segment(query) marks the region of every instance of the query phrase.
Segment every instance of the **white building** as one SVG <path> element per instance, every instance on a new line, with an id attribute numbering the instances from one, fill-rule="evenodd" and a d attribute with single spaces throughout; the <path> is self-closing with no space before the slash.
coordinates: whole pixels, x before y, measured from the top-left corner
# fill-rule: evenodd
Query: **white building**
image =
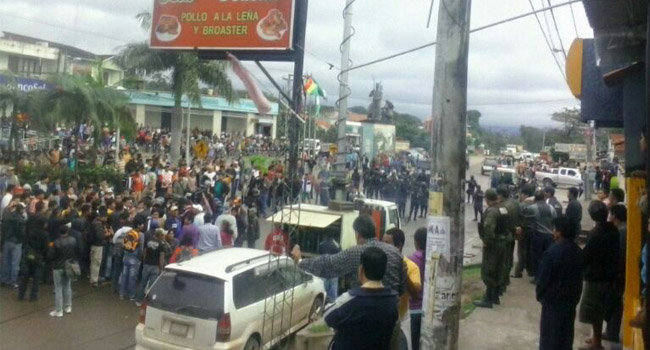
<path id="1" fill-rule="evenodd" d="M 192 105 L 190 109 L 191 116 L 190 121 L 190 129 L 198 129 L 204 131 L 210 130 L 214 134 L 220 135 L 222 132 L 239 133 L 245 136 L 261 135 L 275 138 L 278 109 L 277 103 L 272 103 L 272 109 L 268 114 L 260 115 L 253 101 L 248 99 L 239 99 L 230 103 L 225 98 L 205 95 L 201 97 L 201 106 Z M 171 129 L 172 112 L 174 105 L 174 98 L 170 92 L 158 92 L 135 90 L 126 90 L 125 93 L 129 96 L 131 109 L 136 121 L 139 126 L 144 126 L 154 129 Z M 189 103 L 185 96 L 182 101 L 183 113 L 187 114 Z M 187 118 L 184 117 L 183 128 L 187 127 Z"/>
<path id="2" fill-rule="evenodd" d="M 101 67 L 103 81 L 108 86 L 116 86 L 124 79 L 124 73 L 112 60 L 112 55 L 97 55 L 71 46 L 8 32 L 2 32 L 0 39 L 0 71 L 7 71 L 18 77 L 37 79 L 43 79 L 49 74 L 68 74 L 91 75 L 98 80 Z"/>

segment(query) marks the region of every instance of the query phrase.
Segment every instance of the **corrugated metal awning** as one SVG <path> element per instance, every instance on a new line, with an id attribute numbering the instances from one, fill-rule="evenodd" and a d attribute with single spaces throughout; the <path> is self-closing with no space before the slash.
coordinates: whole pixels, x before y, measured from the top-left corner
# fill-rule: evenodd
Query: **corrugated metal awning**
<path id="1" fill-rule="evenodd" d="M 320 228 L 325 228 L 341 218 L 341 216 L 323 213 L 308 211 L 291 210 L 285 207 L 283 210 L 278 212 L 267 219 L 269 221 L 277 223 L 282 223 L 292 225 L 296 225 Z"/>

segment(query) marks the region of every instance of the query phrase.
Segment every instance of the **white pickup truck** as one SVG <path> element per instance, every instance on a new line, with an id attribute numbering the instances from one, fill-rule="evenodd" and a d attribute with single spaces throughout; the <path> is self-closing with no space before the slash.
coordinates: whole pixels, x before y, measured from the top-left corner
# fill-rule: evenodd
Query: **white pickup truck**
<path id="1" fill-rule="evenodd" d="M 546 186 L 560 186 L 569 187 L 580 186 L 583 182 L 581 174 L 579 169 L 575 168 L 555 168 L 547 171 L 537 171 L 535 174 L 537 181 L 540 182 Z"/>

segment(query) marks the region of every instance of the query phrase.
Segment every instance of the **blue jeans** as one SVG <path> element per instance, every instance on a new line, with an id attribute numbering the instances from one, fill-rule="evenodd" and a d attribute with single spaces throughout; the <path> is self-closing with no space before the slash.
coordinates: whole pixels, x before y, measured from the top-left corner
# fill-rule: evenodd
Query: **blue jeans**
<path id="1" fill-rule="evenodd" d="M 123 266 L 122 273 L 120 279 L 120 289 L 119 293 L 120 297 L 127 297 L 130 299 L 134 299 L 136 295 L 136 282 L 140 266 L 140 261 L 135 253 L 131 253 L 125 252 L 123 260 Z"/>
<path id="2" fill-rule="evenodd" d="M 259 212 L 262 216 L 266 216 L 267 205 L 268 199 L 268 193 L 266 192 L 261 192 L 259 200 Z"/>
<path id="3" fill-rule="evenodd" d="M 122 272 L 123 266 L 123 256 L 121 255 L 117 255 L 117 254 L 113 256 L 112 263 L 112 287 L 114 292 L 119 292 L 120 290 L 120 277 Z"/>
<path id="4" fill-rule="evenodd" d="M 112 275 L 112 267 L 113 263 L 112 263 L 114 251 L 115 248 L 113 244 L 107 244 L 104 248 L 104 268 L 103 272 L 104 272 L 103 276 L 105 280 L 110 280 Z"/>
<path id="5" fill-rule="evenodd" d="M 143 301 L 145 293 L 154 282 L 160 273 L 160 268 L 156 265 L 148 265 L 144 264 L 142 271 L 142 276 L 136 299 L 138 301 Z"/>
<path id="6" fill-rule="evenodd" d="M 2 265 L 2 272 L 0 278 L 0 282 L 7 284 L 17 284 L 21 258 L 22 254 L 22 243 L 18 243 L 10 241 L 4 243 L 2 250 L 2 254 L 3 258 Z"/>
<path id="7" fill-rule="evenodd" d="M 53 269 L 53 275 L 55 298 L 55 312 L 62 312 L 64 308 L 71 307 L 72 295 L 71 286 L 71 282 L 66 273 L 64 269 Z"/>
<path id="8" fill-rule="evenodd" d="M 321 205 L 326 206 L 328 206 L 330 199 L 330 195 L 329 188 L 322 188 L 320 192 L 320 195 Z"/>
<path id="9" fill-rule="evenodd" d="M 333 303 L 336 299 L 338 296 L 338 278 L 332 278 L 330 279 L 326 279 L 324 282 L 325 289 L 327 294 L 326 301 L 328 303 Z"/>
<path id="10" fill-rule="evenodd" d="M 418 313 L 411 313 L 410 317 L 411 319 L 411 338 L 412 350 L 419 350 L 420 346 L 420 342 L 421 326 L 422 313 L 420 312 Z"/>

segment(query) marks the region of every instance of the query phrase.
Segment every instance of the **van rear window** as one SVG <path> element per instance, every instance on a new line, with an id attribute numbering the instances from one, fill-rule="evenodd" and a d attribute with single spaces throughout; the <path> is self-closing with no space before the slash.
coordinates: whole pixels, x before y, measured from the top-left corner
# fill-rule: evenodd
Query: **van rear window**
<path id="1" fill-rule="evenodd" d="M 148 305 L 155 308 L 192 317 L 204 319 L 213 319 L 217 320 L 223 315 L 224 309 L 224 281 L 214 278 L 180 271 L 166 270 L 156 281 L 148 293 Z"/>

